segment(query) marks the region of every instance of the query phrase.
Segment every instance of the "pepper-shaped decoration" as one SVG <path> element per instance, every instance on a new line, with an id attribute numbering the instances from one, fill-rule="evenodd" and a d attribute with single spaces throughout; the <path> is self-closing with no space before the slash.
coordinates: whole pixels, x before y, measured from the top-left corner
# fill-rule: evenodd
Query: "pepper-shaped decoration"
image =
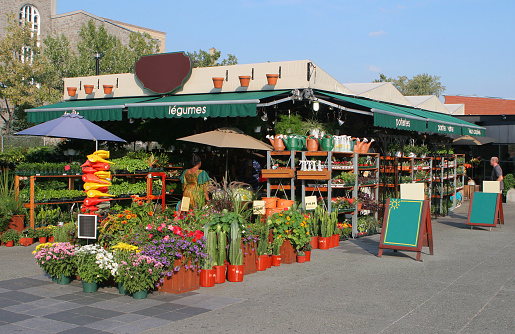
<path id="1" fill-rule="evenodd" d="M 102 198 L 87 198 L 82 202 L 87 206 L 94 206 L 104 202 L 108 202 L 112 199 Z"/>
<path id="2" fill-rule="evenodd" d="M 110 182 L 111 178 L 111 172 L 109 171 L 96 171 L 98 172 L 94 172 L 94 175 L 101 179 L 109 180 Z"/>
<path id="3" fill-rule="evenodd" d="M 97 155 L 93 154 L 87 156 L 89 162 L 90 161 L 92 163 L 105 163 L 112 164 L 112 162 L 108 161 Z"/>
<path id="4" fill-rule="evenodd" d="M 107 188 L 106 184 L 96 183 L 87 182 L 83 184 L 83 189 L 87 191 L 90 190 L 96 190 L 103 191 L 99 189 L 107 189 Z"/>
<path id="5" fill-rule="evenodd" d="M 88 197 L 92 198 L 99 197 L 113 197 L 115 196 L 107 193 L 101 192 L 97 190 L 90 190 L 86 192 L 87 196 Z"/>
<path id="6" fill-rule="evenodd" d="M 80 209 L 82 213 L 85 213 L 89 211 L 90 212 L 98 211 L 99 209 L 98 207 L 94 206 L 88 206 L 82 205 Z"/>
<path id="7" fill-rule="evenodd" d="M 94 152 L 93 155 L 96 155 L 104 159 L 109 159 L 110 156 L 110 152 L 105 150 L 98 150 Z"/>
<path id="8" fill-rule="evenodd" d="M 98 183 L 106 185 L 111 185 L 111 182 L 101 179 L 93 174 L 86 174 L 82 175 L 82 180 L 87 183 Z"/>

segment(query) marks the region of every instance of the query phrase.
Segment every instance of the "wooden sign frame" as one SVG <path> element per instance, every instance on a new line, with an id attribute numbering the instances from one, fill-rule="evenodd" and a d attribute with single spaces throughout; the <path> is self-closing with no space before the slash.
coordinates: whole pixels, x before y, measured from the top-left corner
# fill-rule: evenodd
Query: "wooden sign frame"
<path id="1" fill-rule="evenodd" d="M 474 198 L 476 193 L 477 194 L 481 192 L 474 192 L 471 196 L 469 209 L 467 221 L 467 225 L 470 225 L 472 229 L 474 227 L 472 226 L 494 227 L 498 224 L 504 224 L 504 216 L 502 204 L 502 197 L 501 193 L 497 193 L 496 206 L 494 215 L 492 223 L 479 223 L 471 222 L 471 216 L 474 203 Z M 492 193 L 487 193 L 490 194 Z"/>
<path id="2" fill-rule="evenodd" d="M 433 245 L 433 238 L 431 220 L 430 204 L 428 200 L 420 201 L 413 200 L 393 199 L 389 198 L 385 205 L 385 209 L 379 247 L 378 257 L 382 257 L 383 250 L 386 249 L 409 251 L 416 251 L 416 261 L 421 261 L 421 255 L 422 247 L 429 247 L 430 256 L 434 254 Z M 417 242 L 416 245 L 396 244 L 389 244 L 385 243 L 385 236 L 387 235 L 389 224 L 395 224 L 395 221 L 390 221 L 389 218 L 390 204 L 391 200 L 403 201 L 410 202 L 422 202 L 422 208 L 420 212 Z"/>

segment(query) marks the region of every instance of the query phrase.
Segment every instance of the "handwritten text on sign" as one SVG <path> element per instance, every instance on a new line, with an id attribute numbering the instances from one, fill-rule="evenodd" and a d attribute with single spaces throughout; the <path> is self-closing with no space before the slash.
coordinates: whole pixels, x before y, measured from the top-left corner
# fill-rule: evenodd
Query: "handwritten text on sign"
<path id="1" fill-rule="evenodd" d="M 317 206 L 317 197 L 315 196 L 309 196 L 305 197 L 305 204 L 306 210 L 315 210 Z"/>

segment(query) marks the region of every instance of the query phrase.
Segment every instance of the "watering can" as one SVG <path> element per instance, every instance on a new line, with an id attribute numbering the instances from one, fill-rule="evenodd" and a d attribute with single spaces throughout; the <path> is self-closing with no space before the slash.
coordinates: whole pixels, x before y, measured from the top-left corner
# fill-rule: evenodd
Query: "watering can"
<path id="1" fill-rule="evenodd" d="M 351 138 L 352 146 L 352 151 L 355 153 L 361 153 L 361 146 L 362 144 L 360 139 L 355 137 L 353 137 Z"/>
<path id="2" fill-rule="evenodd" d="M 371 145 L 375 140 L 373 139 L 372 138 L 369 142 L 365 137 L 362 143 L 361 149 L 361 153 L 368 153 L 368 151 Z"/>
<path id="3" fill-rule="evenodd" d="M 283 140 L 284 139 L 282 138 L 287 136 L 279 135 L 273 136 L 269 136 L 267 135 L 266 137 L 271 143 L 275 151 L 284 151 L 285 147 Z"/>
<path id="4" fill-rule="evenodd" d="M 334 147 L 334 139 L 332 135 L 327 134 L 327 135 L 324 136 L 318 139 L 320 147 L 322 151 L 332 151 Z"/>
<path id="5" fill-rule="evenodd" d="M 306 140 L 306 145 L 307 151 L 318 151 L 318 144 L 317 137 L 313 135 L 309 135 Z"/>

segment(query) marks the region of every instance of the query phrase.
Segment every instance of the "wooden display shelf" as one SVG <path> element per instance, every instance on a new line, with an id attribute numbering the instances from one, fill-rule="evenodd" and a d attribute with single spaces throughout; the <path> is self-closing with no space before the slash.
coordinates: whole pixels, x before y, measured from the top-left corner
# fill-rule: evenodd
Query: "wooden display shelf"
<path id="1" fill-rule="evenodd" d="M 302 180 L 330 180 L 331 178 L 331 173 L 328 169 L 321 171 L 297 171 L 297 179 Z"/>
<path id="2" fill-rule="evenodd" d="M 279 168 L 275 169 L 262 169 L 261 173 L 263 178 L 293 178 L 295 173 L 295 170 L 290 168 Z"/>
<path id="3" fill-rule="evenodd" d="M 270 154 L 273 156 L 287 156 L 291 155 L 291 152 L 293 151 L 270 151 Z"/>
<path id="4" fill-rule="evenodd" d="M 328 156 L 329 151 L 304 151 L 306 157 L 309 156 Z"/>
<path id="5" fill-rule="evenodd" d="M 273 190 L 282 189 L 287 190 L 291 190 L 291 186 L 289 185 L 270 185 L 270 189 Z"/>

